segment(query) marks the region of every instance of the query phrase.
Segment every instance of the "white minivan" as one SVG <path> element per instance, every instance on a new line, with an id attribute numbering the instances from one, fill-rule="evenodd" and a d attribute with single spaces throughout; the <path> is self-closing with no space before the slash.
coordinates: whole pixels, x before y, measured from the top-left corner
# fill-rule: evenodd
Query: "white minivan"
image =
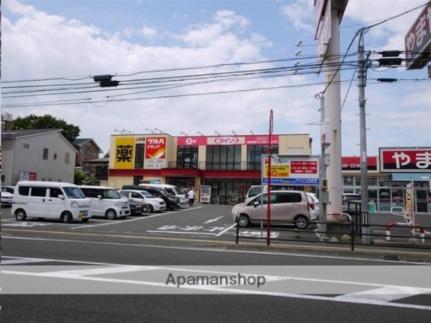
<path id="1" fill-rule="evenodd" d="M 83 193 L 78 186 L 69 183 L 57 182 L 35 181 L 21 181 L 17 183 L 13 198 L 12 211 L 18 221 L 23 221 L 31 217 L 35 218 L 58 219 L 64 222 L 71 222 L 74 220 L 80 220 L 84 222 L 91 218 L 90 205 L 90 201 Z"/>
<path id="2" fill-rule="evenodd" d="M 95 216 L 105 217 L 108 219 L 114 219 L 122 217 L 126 217 L 130 214 L 130 210 L 129 203 L 127 198 L 122 196 L 117 190 L 111 187 L 101 186 L 80 186 L 81 190 L 82 190 L 86 197 L 90 198 L 91 202 L 91 210 L 92 216 L 97 217 Z"/>

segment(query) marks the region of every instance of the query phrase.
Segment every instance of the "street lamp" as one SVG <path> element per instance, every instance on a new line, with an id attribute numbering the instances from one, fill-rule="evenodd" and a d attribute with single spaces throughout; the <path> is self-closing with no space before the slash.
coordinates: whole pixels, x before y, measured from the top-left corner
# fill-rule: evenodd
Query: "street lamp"
<path id="1" fill-rule="evenodd" d="M 181 131 L 180 134 L 185 135 L 183 136 L 188 136 L 185 132 Z"/>
<path id="2" fill-rule="evenodd" d="M 236 132 L 232 130 L 232 134 L 235 136 L 237 136 L 237 133 Z"/>
<path id="3" fill-rule="evenodd" d="M 202 135 L 200 136 L 205 136 L 202 132 L 198 131 L 197 130 L 197 134 Z"/>
<path id="4" fill-rule="evenodd" d="M 149 131 L 152 135 L 154 132 L 152 129 L 146 128 L 145 128 L 145 131 Z"/>
<path id="5" fill-rule="evenodd" d="M 160 134 L 164 132 L 163 131 L 157 128 L 154 128 L 154 131 L 158 131 Z"/>
<path id="6" fill-rule="evenodd" d="M 217 136 L 221 136 L 221 135 L 216 129 L 214 132 Z"/>

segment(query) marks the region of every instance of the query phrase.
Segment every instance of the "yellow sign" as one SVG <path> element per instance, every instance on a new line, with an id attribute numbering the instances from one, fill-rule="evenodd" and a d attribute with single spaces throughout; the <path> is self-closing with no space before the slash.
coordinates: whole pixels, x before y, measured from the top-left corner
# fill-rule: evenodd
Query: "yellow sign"
<path id="1" fill-rule="evenodd" d="M 115 138 L 115 156 L 114 169 L 134 169 L 135 153 L 135 137 L 126 137 L 120 136 Z"/>
<path id="2" fill-rule="evenodd" d="M 290 176 L 290 166 L 288 165 L 273 165 L 272 163 L 271 168 L 271 177 L 282 178 L 286 178 Z M 269 176 L 268 171 L 268 165 L 269 164 L 265 163 L 265 177 L 267 177 Z"/>

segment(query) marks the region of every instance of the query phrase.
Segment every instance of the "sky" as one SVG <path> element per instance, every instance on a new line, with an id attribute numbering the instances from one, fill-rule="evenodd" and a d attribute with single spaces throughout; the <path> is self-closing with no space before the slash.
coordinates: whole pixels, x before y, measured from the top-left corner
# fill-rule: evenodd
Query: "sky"
<path id="1" fill-rule="evenodd" d="M 179 77 L 185 75 L 240 71 L 315 63 L 316 50 L 313 0 L 84 0 L 2 0 L 2 111 L 17 116 L 50 114 L 81 127 L 80 137 L 94 138 L 104 152 L 108 152 L 111 133 L 145 133 L 161 131 L 176 136 L 183 134 L 196 135 L 200 132 L 206 135 L 225 134 L 267 134 L 270 108 L 274 110 L 274 133 L 309 133 L 313 139 L 313 155 L 320 152 L 319 102 L 314 96 L 323 90 L 325 80 L 324 73 L 281 75 L 274 77 L 251 76 L 232 80 L 224 78 L 217 81 L 195 81 L 186 86 L 122 90 L 70 94 L 36 95 L 22 97 L 29 88 L 20 87 L 14 98 L 6 93 L 17 90 L 6 86 L 45 84 L 55 85 L 83 83 L 98 89 L 91 76 L 111 73 L 120 82 L 152 78 L 152 86 L 155 78 Z M 376 68 L 369 69 L 366 93 L 368 155 L 377 155 L 379 147 L 402 147 L 431 146 L 431 80 L 377 84 L 371 80 L 380 77 L 394 77 L 403 79 L 428 78 L 426 69 L 408 71 L 404 68 Z M 423 4 L 426 0 L 350 0 L 340 26 L 341 54 L 345 52 L 355 33 L 359 28 Z M 365 50 L 404 49 L 404 36 L 419 14 L 420 9 L 371 29 L 365 34 Z M 359 155 L 359 126 L 357 81 L 355 77 L 342 110 L 342 155 Z M 345 96 L 354 69 L 341 71 L 341 101 Z M 71 100 L 84 97 L 89 103 L 62 105 L 54 103 L 59 100 Z M 238 90 L 268 88 L 272 89 L 231 93 Z M 208 92 L 229 92 L 209 95 L 189 95 Z M 175 69 L 211 66 L 204 69 L 175 70 Z M 358 44 L 355 40 L 350 53 L 356 53 Z M 6 83 L 6 81 L 31 80 L 25 83 Z M 35 79 L 62 78 L 41 82 Z M 34 104 L 51 101 L 52 105 Z M 356 60 L 356 56 L 350 56 L 345 60 Z M 303 47 L 295 46 L 300 39 Z M 141 100 L 111 100 L 145 98 Z M 298 48 L 302 53 L 295 57 Z M 258 64 L 236 64 L 262 62 Z"/>

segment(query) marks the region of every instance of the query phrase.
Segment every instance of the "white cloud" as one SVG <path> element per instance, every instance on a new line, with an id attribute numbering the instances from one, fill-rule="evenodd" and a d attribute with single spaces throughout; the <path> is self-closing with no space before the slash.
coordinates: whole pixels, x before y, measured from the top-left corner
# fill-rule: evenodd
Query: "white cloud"
<path id="1" fill-rule="evenodd" d="M 143 26 L 140 30 L 141 34 L 149 38 L 153 37 L 157 35 L 157 30 L 153 28 L 147 26 Z"/>
<path id="2" fill-rule="evenodd" d="M 309 32 L 313 32 L 313 16 L 314 12 L 313 7 L 313 1 L 307 0 L 295 0 L 288 5 L 282 6 L 282 14 L 288 18 L 289 20 L 297 30 L 301 30 Z"/>
<path id="3" fill-rule="evenodd" d="M 34 8 L 15 3 L 14 12 L 16 16 L 13 21 L 5 15 L 3 21 L 3 79 L 11 80 L 60 76 L 78 76 L 132 72 L 155 69 L 196 66 L 203 66 L 220 63 L 242 61 L 253 61 L 262 59 L 260 46 L 267 46 L 265 38 L 254 33 L 246 36 L 248 20 L 230 11 L 218 11 L 211 21 L 192 28 L 176 36 L 183 40 L 182 45 L 166 46 L 146 46 L 126 39 L 136 31 L 132 29 L 111 34 L 94 26 L 88 26 L 76 20 L 69 20 L 61 16 L 49 15 Z M 200 131 L 210 134 L 217 130 L 223 133 L 248 133 L 251 128 L 257 133 L 265 130 L 269 108 L 273 107 L 276 112 L 276 129 L 282 132 L 295 132 L 310 120 L 310 108 L 313 97 L 305 94 L 311 89 L 248 92 L 240 94 L 228 94 L 139 101 L 43 107 L 8 110 L 15 115 L 25 115 L 30 113 L 43 114 L 48 113 L 80 126 L 82 136 L 93 137 L 105 152 L 109 146 L 109 135 L 116 129 L 125 129 L 138 133 L 146 132 L 145 128 L 158 128 L 174 135 L 184 131 L 190 134 Z M 223 91 L 281 85 L 297 82 L 285 78 L 269 80 L 244 80 L 238 82 L 209 83 L 176 89 L 169 92 L 153 92 L 134 95 L 140 97 L 154 95 Z M 30 98 L 34 102 L 75 97 L 59 96 Z M 107 93 L 84 94 L 83 97 L 105 98 Z M 199 72 L 227 71 L 235 68 L 226 68 L 220 69 L 208 69 Z M 135 77 L 165 76 L 172 74 L 144 74 Z M 14 103 L 11 99 L 3 99 L 3 104 Z M 290 128 L 284 127 L 287 121 Z"/>

